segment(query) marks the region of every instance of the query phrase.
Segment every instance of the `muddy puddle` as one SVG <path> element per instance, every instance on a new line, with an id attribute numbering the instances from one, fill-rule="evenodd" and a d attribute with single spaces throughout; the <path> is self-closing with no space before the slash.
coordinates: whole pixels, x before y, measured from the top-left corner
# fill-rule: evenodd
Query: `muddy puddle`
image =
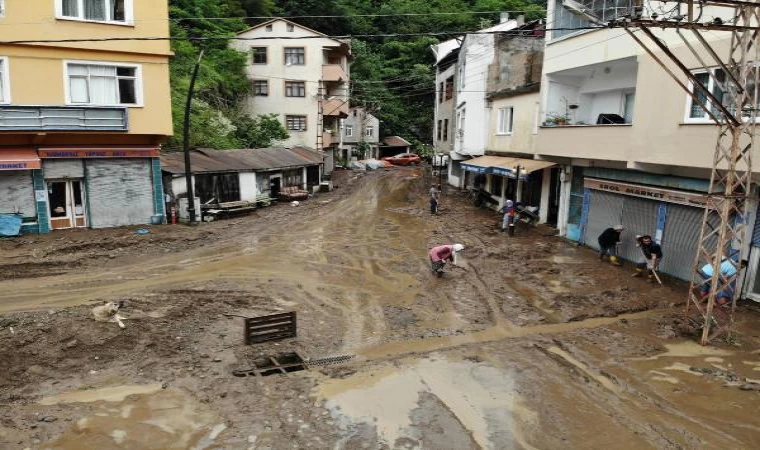
<path id="1" fill-rule="evenodd" d="M 346 435 L 344 442 L 349 441 L 363 426 L 372 428 L 378 440 L 392 448 L 453 448 L 462 449 L 475 448 L 490 449 L 510 447 L 532 448 L 527 438 L 537 426 L 537 415 L 518 394 L 515 388 L 514 374 L 484 363 L 465 360 L 450 360 L 438 353 L 421 360 L 405 359 L 342 379 L 321 380 L 316 396 L 322 400 Z"/>
<path id="2" fill-rule="evenodd" d="M 93 403 L 91 414 L 80 418 L 56 440 L 42 445 L 44 450 L 119 449 L 192 449 L 196 450 L 222 448 L 216 441 L 219 436 L 226 428 L 224 421 L 215 413 L 183 392 L 175 389 L 162 390 L 160 385 L 121 386 L 71 392 L 43 398 L 39 404 L 64 406 L 79 403 Z"/>

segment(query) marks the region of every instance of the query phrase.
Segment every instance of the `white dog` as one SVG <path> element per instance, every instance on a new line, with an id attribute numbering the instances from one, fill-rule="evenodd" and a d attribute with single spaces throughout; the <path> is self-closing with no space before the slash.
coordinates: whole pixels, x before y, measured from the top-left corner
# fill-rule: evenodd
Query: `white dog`
<path id="1" fill-rule="evenodd" d="M 123 306 L 123 302 L 116 303 L 112 302 L 108 302 L 102 305 L 97 306 L 92 309 L 93 316 L 96 321 L 105 322 L 114 322 L 118 324 L 121 329 L 126 328 L 122 321 L 123 317 L 118 314 L 119 309 Z"/>

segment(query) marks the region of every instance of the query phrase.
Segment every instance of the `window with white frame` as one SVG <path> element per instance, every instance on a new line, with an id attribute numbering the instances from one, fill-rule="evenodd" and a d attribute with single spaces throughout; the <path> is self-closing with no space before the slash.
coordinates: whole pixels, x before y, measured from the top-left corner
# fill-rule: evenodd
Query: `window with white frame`
<path id="1" fill-rule="evenodd" d="M 0 17 L 4 16 L 5 11 L 4 10 L 4 0 L 0 0 Z"/>
<path id="2" fill-rule="evenodd" d="M 345 136 L 348 137 L 352 137 L 353 135 L 353 126 L 351 125 L 345 125 Z"/>
<path id="3" fill-rule="evenodd" d="M 706 71 L 695 71 L 694 76 L 713 96 L 725 106 L 728 111 L 734 114 L 735 109 L 735 105 L 731 104 L 730 96 L 724 96 L 724 92 L 721 86 L 726 87 L 730 82 L 725 73 L 721 68 L 713 68 Z M 719 119 L 722 115 L 719 108 L 713 101 L 709 100 L 706 93 L 701 89 L 695 89 L 693 81 L 690 86 L 695 95 L 701 101 L 698 102 L 690 96 L 687 99 L 686 121 L 700 121 L 711 120 L 709 114 L 700 106 L 700 102 L 706 106 Z M 752 112 L 745 110 L 742 114 L 743 118 L 748 118 Z M 746 91 L 754 94 L 755 88 L 751 86 Z M 756 108 L 760 103 L 757 99 L 753 102 Z M 754 79 L 751 74 L 748 79 Z"/>
<path id="4" fill-rule="evenodd" d="M 305 65 L 305 47 L 284 47 L 284 65 Z"/>
<path id="5" fill-rule="evenodd" d="M 8 61 L 8 57 L 0 57 L 0 103 L 10 103 L 10 88 L 9 84 Z"/>
<path id="6" fill-rule="evenodd" d="M 514 107 L 504 107 L 498 109 L 498 115 L 497 134 L 512 134 L 513 128 L 513 115 Z"/>
<path id="7" fill-rule="evenodd" d="M 68 93 L 68 103 L 73 104 L 108 105 L 137 105 L 141 104 L 140 79 L 140 65 L 119 65 L 84 63 L 67 63 L 66 70 Z"/>
<path id="8" fill-rule="evenodd" d="M 83 20 L 87 21 L 108 22 L 124 24 L 132 22 L 133 14 L 133 0 L 57 0 L 58 15 L 62 18 Z"/>
<path id="9" fill-rule="evenodd" d="M 374 126 L 367 126 L 365 129 L 365 137 L 373 137 L 374 135 Z"/>

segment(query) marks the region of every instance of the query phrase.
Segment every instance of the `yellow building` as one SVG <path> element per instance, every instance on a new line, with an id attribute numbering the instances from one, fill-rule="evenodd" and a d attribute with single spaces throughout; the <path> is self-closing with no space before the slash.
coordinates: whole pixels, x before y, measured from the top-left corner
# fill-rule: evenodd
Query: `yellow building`
<path id="1" fill-rule="evenodd" d="M 34 0 L 18 1 L 0 0 L 0 179 L 0 219 L 13 222 L 12 216 L 23 218 L 23 232 L 46 232 L 52 229 L 80 227 L 104 227 L 148 223 L 164 215 L 158 150 L 160 144 L 172 131 L 169 73 L 170 44 L 168 40 L 138 40 L 147 37 L 169 37 L 168 0 Z"/>

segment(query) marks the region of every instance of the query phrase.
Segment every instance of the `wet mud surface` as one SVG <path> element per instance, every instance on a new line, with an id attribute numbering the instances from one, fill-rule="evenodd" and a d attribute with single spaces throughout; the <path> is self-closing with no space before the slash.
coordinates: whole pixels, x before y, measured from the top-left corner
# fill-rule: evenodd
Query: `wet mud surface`
<path id="1" fill-rule="evenodd" d="M 760 329 L 757 311 L 748 308 L 738 314 L 736 341 L 703 348 L 682 331 L 685 286 L 672 280 L 660 288 L 630 277 L 632 266 L 617 268 L 598 261 L 594 253 L 557 238 L 549 228 L 520 229 L 512 239 L 497 230 L 495 213 L 470 206 L 465 196 L 452 190 L 443 193 L 440 216 L 430 216 L 426 209 L 427 180 L 424 170 L 402 169 L 365 174 L 341 172 L 337 190 L 292 207 L 287 204 L 261 210 L 252 216 L 190 228 L 178 226 L 151 227 L 149 236 L 136 236 L 135 228 L 55 233 L 0 242 L 0 449 L 244 449 L 337 448 L 341 449 L 760 448 Z M 254 359 L 293 350 L 309 359 L 354 354 L 347 363 L 265 377 L 233 377 L 232 370 L 248 368 Z M 297 311 L 298 337 L 245 347 L 241 317 Z M 451 267 L 441 280 L 431 275 L 426 251 L 433 245 L 454 242 L 466 245 L 459 268 Z M 89 309 L 100 301 L 124 301 L 125 328 L 92 320 Z"/>

